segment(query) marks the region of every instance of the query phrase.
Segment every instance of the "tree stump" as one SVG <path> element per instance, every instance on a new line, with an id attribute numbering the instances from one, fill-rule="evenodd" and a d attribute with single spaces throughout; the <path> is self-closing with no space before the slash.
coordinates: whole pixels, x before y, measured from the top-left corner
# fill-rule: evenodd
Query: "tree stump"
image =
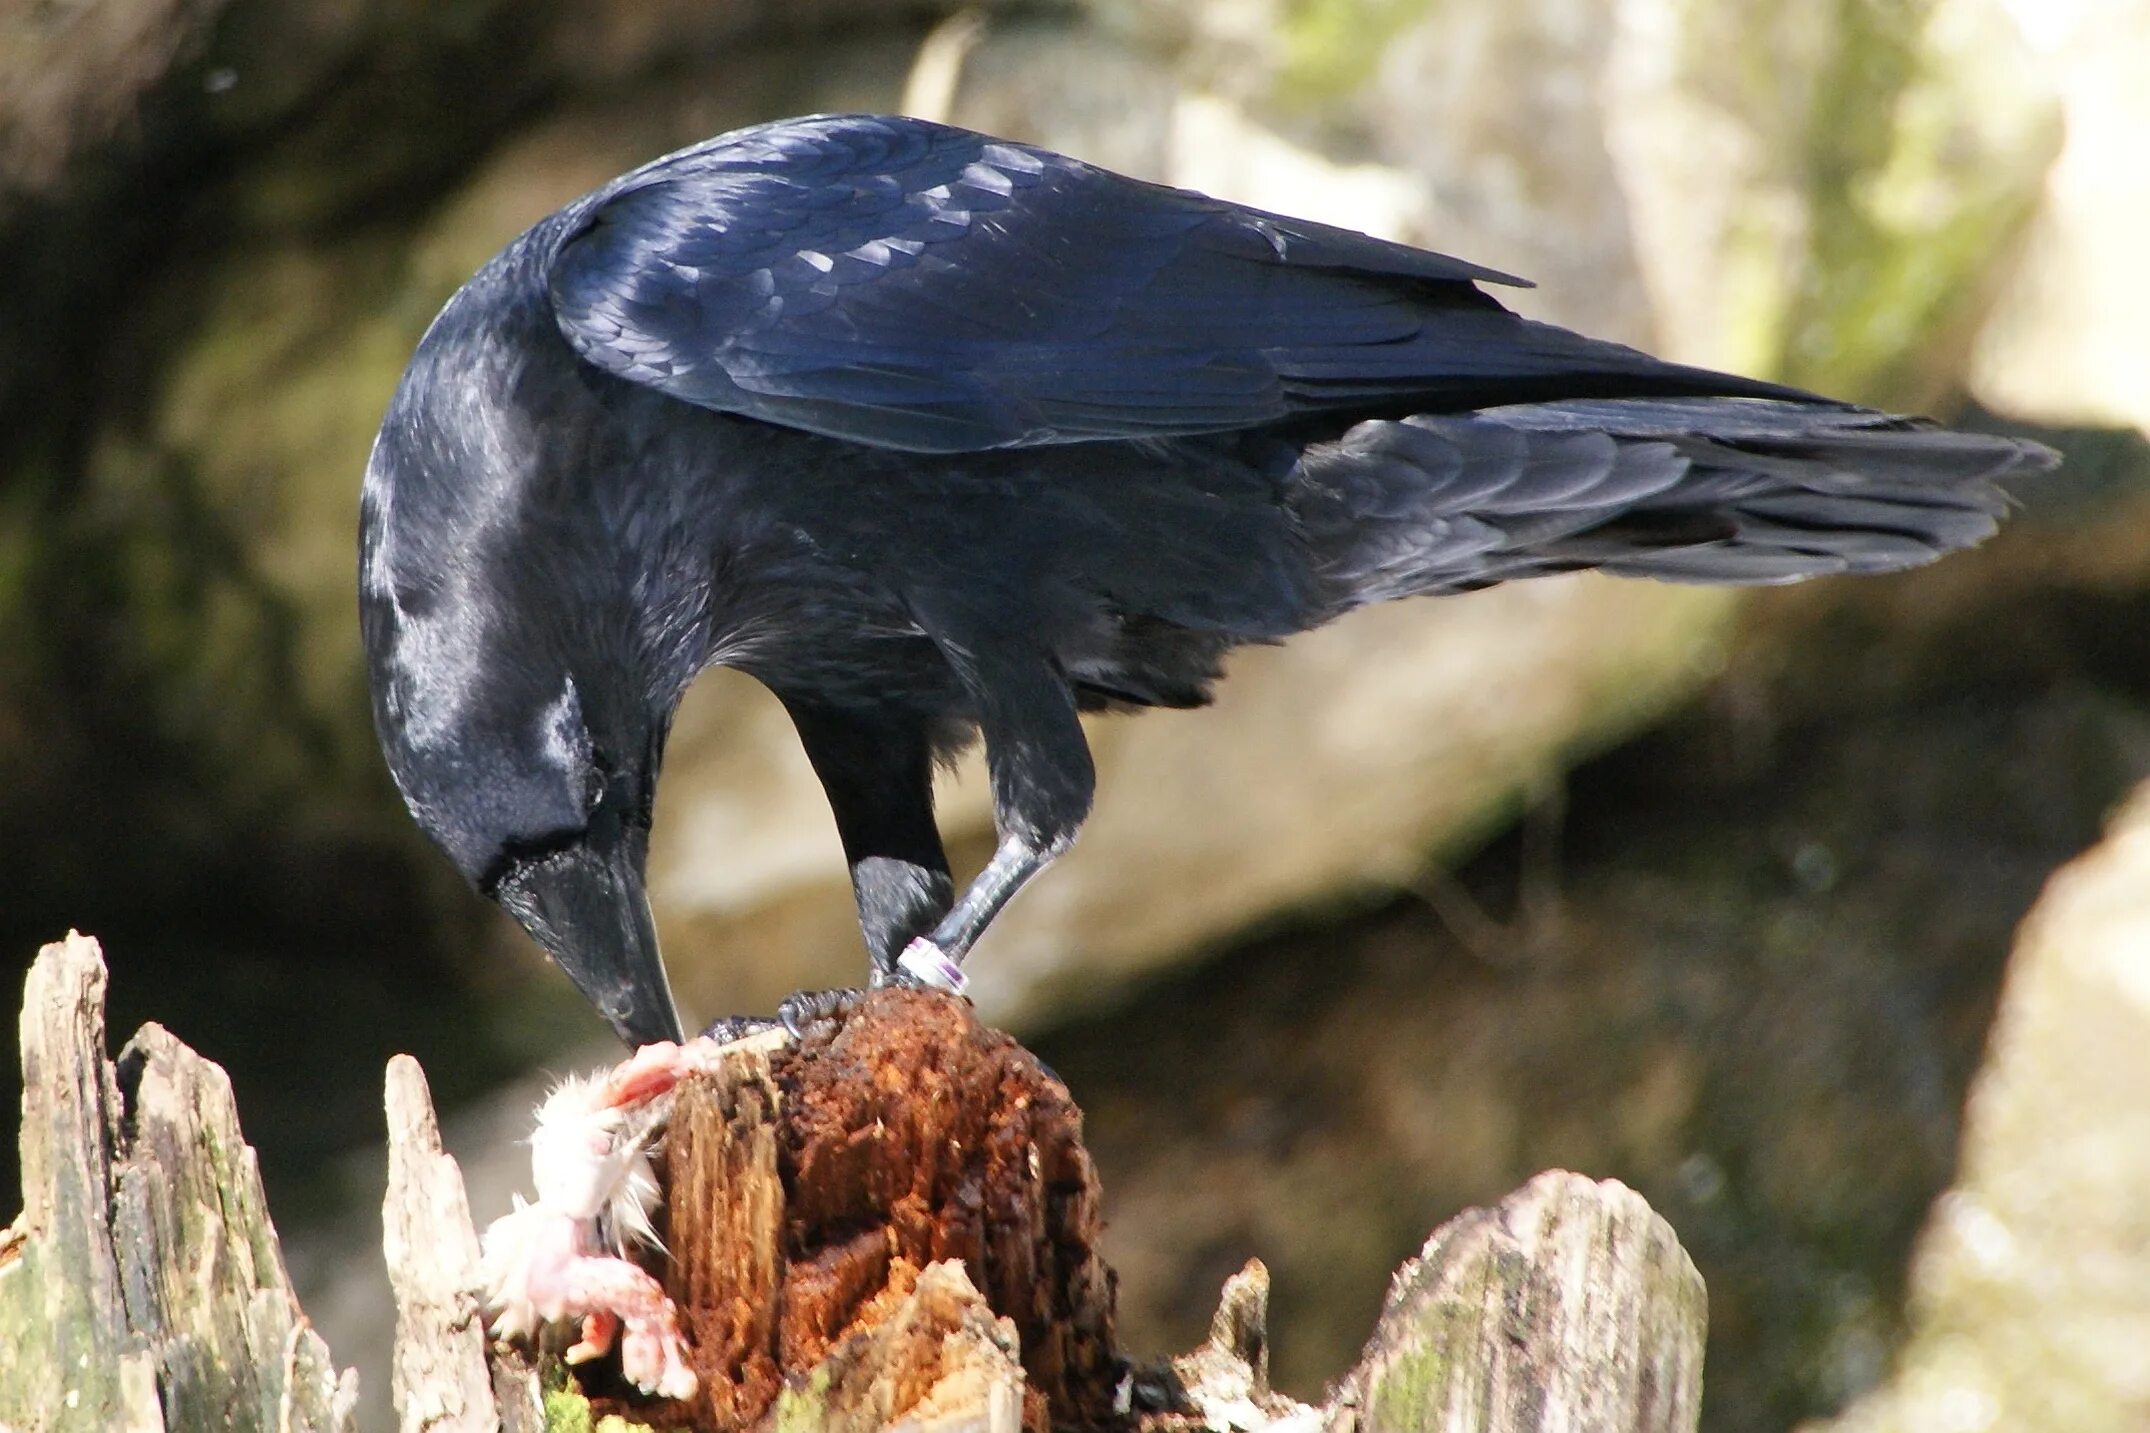
<path id="1" fill-rule="evenodd" d="M 144 1025 L 114 1063 L 105 1056 L 105 969 L 97 943 L 73 933 L 43 948 L 26 982 L 21 1028 L 23 1213 L 0 1237 L 0 1429 L 250 1433 L 350 1433 L 357 1399 L 356 1376 L 339 1373 L 296 1302 L 266 1206 L 253 1150 L 242 1140 L 228 1076 L 156 1025 Z"/>
<path id="2" fill-rule="evenodd" d="M 1113 1343 L 1113 1277 L 1095 1248 L 1100 1230 L 1098 1181 L 1081 1141 L 1081 1118 L 1062 1084 L 1008 1036 L 979 1026 L 966 1004 L 951 996 L 892 990 L 873 994 L 839 1026 L 811 1031 L 801 1044 L 755 1042 L 731 1055 L 713 1077 L 690 1079 L 679 1091 L 667 1140 L 669 1287 L 695 1348 L 702 1424 L 746 1428 L 771 1406 L 780 1387 L 808 1376 L 853 1332 L 878 1327 L 917 1302 L 920 1277 L 934 1267 L 960 1263 L 973 1297 L 1012 1326 L 1033 1426 L 1098 1424 L 1109 1414 L 1123 1371 Z"/>
<path id="3" fill-rule="evenodd" d="M 715 1072 L 679 1087 L 667 1141 L 663 1278 L 682 1315 L 701 1391 L 687 1404 L 635 1398 L 599 1365 L 565 1371 L 556 1338 L 535 1351 L 503 1347 L 487 1337 L 475 1237 L 458 1167 L 443 1151 L 421 1071 L 402 1056 L 389 1067 L 390 1176 L 383 1223 L 398 1316 L 394 1396 L 403 1429 L 428 1433 L 656 1428 L 1005 1433 L 1059 1427 L 1155 1433 L 1566 1433 L 1688 1433 L 1697 1423 L 1704 1317 L 1702 1282 L 1667 1228 L 1631 1190 L 1569 1174 L 1544 1174 L 1500 1205 L 1451 1220 L 1398 1275 L 1364 1358 L 1317 1409 L 1268 1388 L 1267 1275 L 1257 1262 L 1229 1281 L 1204 1347 L 1176 1359 L 1141 1364 L 1114 1346 L 1113 1276 L 1096 1250 L 1101 1196 L 1068 1092 L 1032 1056 L 948 997 L 885 991 L 843 1023 L 795 1045 L 777 1033 L 728 1046 Z M 47 946 L 29 978 L 23 1019 L 25 1213 L 0 1235 L 0 1430 L 350 1430 L 358 1393 L 296 1307 L 222 1072 L 152 1025 L 113 1063 L 104 1057 L 104 968 L 93 941 Z"/>
<path id="4" fill-rule="evenodd" d="M 1356 1411 L 1357 1427 L 1388 1433 L 1525 1429 L 1601 1433 L 1694 1428 L 1699 1414 L 1707 1303 L 1702 1280 L 1666 1223 L 1627 1186 L 1558 1171 L 1541 1174 L 1494 1209 L 1472 1209 L 1443 1225 L 1394 1277 L 1377 1329 L 1335 1402 Z"/>

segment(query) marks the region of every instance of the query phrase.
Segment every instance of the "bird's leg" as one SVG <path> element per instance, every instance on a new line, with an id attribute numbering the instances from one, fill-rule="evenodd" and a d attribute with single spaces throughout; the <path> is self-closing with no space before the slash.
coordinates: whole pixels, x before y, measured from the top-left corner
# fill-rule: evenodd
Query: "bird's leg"
<path id="1" fill-rule="evenodd" d="M 928 935 L 912 940 L 897 961 L 898 970 L 923 984 L 960 993 L 967 982 L 961 971 L 961 963 L 992 920 L 1026 883 L 1050 864 L 1057 852 L 1036 847 L 1027 836 L 1004 837 L 990 862 L 978 875 L 946 918 Z"/>
<path id="2" fill-rule="evenodd" d="M 896 963 L 909 940 L 934 926 L 949 909 L 955 889 L 933 814 L 931 738 L 926 723 L 908 714 L 839 710 L 805 698 L 784 697 L 808 758 L 825 789 L 850 868 L 861 929 L 869 954 L 869 989 L 904 980 Z M 779 1004 L 779 1019 L 796 1037 L 805 1026 L 842 1016 L 864 992 L 855 990 L 799 992 Z"/>
<path id="3" fill-rule="evenodd" d="M 912 940 L 896 963 L 899 970 L 919 983 L 960 993 L 966 981 L 960 966 L 989 924 L 1022 887 L 1068 848 L 1088 812 L 1094 791 L 1094 769 L 1071 689 L 1055 666 L 1043 657 L 988 656 L 990 649 L 967 649 L 957 665 L 978 704 L 1000 841 L 993 857 L 931 933 Z"/>

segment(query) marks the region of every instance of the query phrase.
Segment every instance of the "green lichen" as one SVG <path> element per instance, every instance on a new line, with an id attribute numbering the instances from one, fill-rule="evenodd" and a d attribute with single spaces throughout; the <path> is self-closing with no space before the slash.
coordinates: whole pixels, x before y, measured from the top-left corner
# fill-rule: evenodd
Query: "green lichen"
<path id="1" fill-rule="evenodd" d="M 594 1417 L 587 1398 L 576 1388 L 571 1385 L 547 1390 L 543 1396 L 544 1427 L 547 1433 L 594 1433 Z"/>
<path id="2" fill-rule="evenodd" d="M 1454 1299 L 1425 1302 L 1411 1312 L 1407 1345 L 1390 1351 L 1389 1358 L 1366 1391 L 1368 1426 L 1403 1433 L 1445 1427 L 1457 1379 L 1471 1377 L 1469 1365 L 1459 1367 L 1454 1356 L 1458 1349 L 1469 1347 L 1477 1335 L 1478 1310 Z"/>
<path id="3" fill-rule="evenodd" d="M 1930 0 L 1741 0 L 1689 0 L 1682 18 L 1684 80 L 1751 131 L 1759 170 L 1749 181 L 1755 197 L 1724 237 L 1727 259 L 1724 321 L 1736 338 L 1733 362 L 1789 381 L 1886 405 L 1915 407 L 1937 396 L 1928 373 L 1952 367 L 1941 360 L 1962 344 L 1985 306 L 1991 280 L 2030 214 L 2059 138 L 2050 103 L 2023 75 L 2011 34 L 1976 27 Z"/>
<path id="4" fill-rule="evenodd" d="M 1347 97 L 1367 84 L 1390 42 L 1423 19 L 1439 0 L 1285 0 L 1279 27 L 1284 46 L 1283 66 L 1277 82 L 1281 98 L 1308 106 Z"/>
<path id="5" fill-rule="evenodd" d="M 787 1386 L 780 1392 L 775 1408 L 774 1425 L 775 1433 L 815 1433 L 826 1424 L 826 1401 L 832 1377 L 825 1366 L 817 1366 L 800 1387 Z"/>
<path id="6" fill-rule="evenodd" d="M 1441 1405 L 1435 1401 L 1451 1380 L 1453 1368 L 1445 1348 L 1429 1344 L 1389 1366 L 1371 1392 L 1369 1402 L 1370 1426 L 1407 1433 L 1414 1429 L 1434 1426 Z"/>
<path id="7" fill-rule="evenodd" d="M 542 1400 L 545 1433 L 651 1433 L 650 1425 L 628 1419 L 618 1414 L 597 1415 L 565 1364 L 547 1357 L 543 1362 L 541 1377 L 546 1385 Z"/>

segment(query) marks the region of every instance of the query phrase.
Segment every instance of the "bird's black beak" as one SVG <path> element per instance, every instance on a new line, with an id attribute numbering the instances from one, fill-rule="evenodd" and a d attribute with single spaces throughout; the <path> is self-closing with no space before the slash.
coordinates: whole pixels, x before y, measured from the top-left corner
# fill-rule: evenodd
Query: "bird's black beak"
<path id="1" fill-rule="evenodd" d="M 640 872 L 625 846 L 608 851 L 580 843 L 526 864 L 501 881 L 495 899 L 530 931 L 625 1042 L 636 1047 L 661 1040 L 682 1041 L 684 1031 L 668 984 Z"/>

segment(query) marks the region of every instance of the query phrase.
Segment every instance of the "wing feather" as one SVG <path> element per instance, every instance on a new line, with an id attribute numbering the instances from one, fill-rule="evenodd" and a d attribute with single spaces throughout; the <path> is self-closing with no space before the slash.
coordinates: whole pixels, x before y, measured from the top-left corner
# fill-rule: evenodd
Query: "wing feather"
<path id="1" fill-rule="evenodd" d="M 652 163 L 563 212 L 549 260 L 548 285 L 562 333 L 587 362 L 691 403 L 886 447 L 941 451 L 1216 431 L 1276 421 L 1300 412 L 1388 405 L 1438 412 L 1538 397 L 1669 393 L 1788 394 L 1769 385 L 1684 368 L 1514 316 L 1475 285 L 1520 281 L 1457 259 L 1115 175 L 1057 154 L 911 118 L 822 116 L 741 130 Z"/>

